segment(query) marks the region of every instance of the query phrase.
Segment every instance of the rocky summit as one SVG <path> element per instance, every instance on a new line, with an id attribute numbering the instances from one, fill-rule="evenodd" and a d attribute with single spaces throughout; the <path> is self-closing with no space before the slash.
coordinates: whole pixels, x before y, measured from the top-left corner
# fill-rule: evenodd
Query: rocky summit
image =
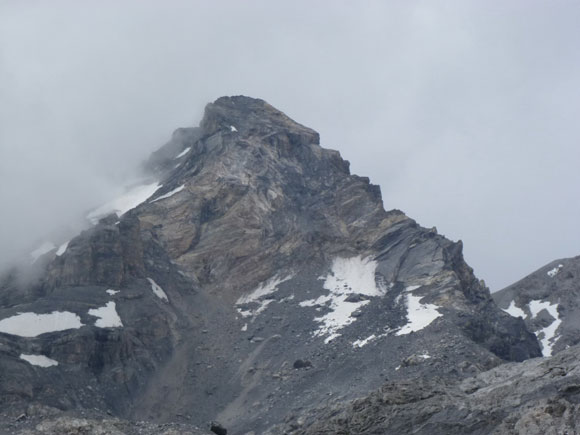
<path id="1" fill-rule="evenodd" d="M 399 210 L 385 211 L 379 187 L 349 172 L 349 165 L 338 152 L 321 147 L 319 135 L 261 100 L 239 96 L 221 98 L 207 106 L 199 127 L 179 129 L 145 164 L 147 177 L 119 197 L 87 214 L 88 229 L 70 240 L 35 253 L 35 280 L 21 280 L 13 270 L 0 281 L 0 385 L 1 429 L 8 433 L 191 433 L 248 434 L 297 432 L 316 433 L 390 433 L 409 433 L 416 416 L 410 410 L 415 402 L 438 407 L 434 414 L 441 425 L 420 433 L 446 433 L 444 423 L 482 405 L 471 394 L 477 390 L 483 404 L 497 399 L 488 394 L 492 382 L 503 384 L 520 366 L 538 373 L 553 370 L 541 361 L 518 363 L 542 355 L 539 341 L 528 328 L 526 316 L 514 317 L 497 306 L 488 290 L 462 258 L 462 242 L 452 242 L 432 229 L 423 228 Z M 571 376 L 554 388 L 571 388 L 567 397 L 576 398 Z M 541 384 L 529 384 L 530 400 L 541 395 Z M 393 404 L 407 404 L 406 412 L 391 408 Z M 385 392 L 394 394 L 383 411 Z M 574 408 L 553 408 L 564 416 Z M 338 424 L 332 416 L 350 412 Z M 376 416 L 376 423 L 352 423 Z M 472 423 L 484 433 L 491 425 Z M 396 411 L 399 417 L 389 420 L 383 416 Z M 317 426 L 317 415 L 329 423 Z M 523 299 L 516 299 L 516 306 L 522 309 Z"/>

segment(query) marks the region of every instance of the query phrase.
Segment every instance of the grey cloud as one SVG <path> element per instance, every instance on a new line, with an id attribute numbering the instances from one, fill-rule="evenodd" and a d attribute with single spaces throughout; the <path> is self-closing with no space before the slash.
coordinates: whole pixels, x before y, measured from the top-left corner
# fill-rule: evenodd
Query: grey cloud
<path id="1" fill-rule="evenodd" d="M 73 227 L 85 210 L 109 197 L 132 173 L 136 164 L 163 143 L 175 128 L 198 122 L 205 103 L 222 95 L 243 94 L 263 98 L 298 121 L 319 131 L 324 146 L 337 149 L 352 163 L 353 172 L 368 176 L 382 188 L 386 208 L 399 208 L 425 226 L 435 226 L 450 238 L 464 240 L 466 257 L 478 275 L 496 290 L 554 258 L 580 254 L 578 187 L 580 181 L 577 113 L 580 108 L 579 4 L 569 1 L 539 2 L 533 1 L 491 2 L 459 1 L 432 2 L 334 1 L 281 3 L 267 1 L 173 2 L 0 2 L 0 200 L 2 214 L 0 263 L 65 223 Z"/>

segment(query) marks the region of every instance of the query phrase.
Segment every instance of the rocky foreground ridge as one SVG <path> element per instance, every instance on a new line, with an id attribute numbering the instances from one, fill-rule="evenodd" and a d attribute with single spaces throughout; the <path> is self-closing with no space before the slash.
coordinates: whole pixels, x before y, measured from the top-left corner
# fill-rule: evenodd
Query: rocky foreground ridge
<path id="1" fill-rule="evenodd" d="M 118 420 L 127 433 L 142 433 L 133 421 L 144 421 L 151 432 L 172 424 L 194 431 L 216 420 L 230 435 L 299 428 L 298 420 L 320 408 L 338 409 L 350 400 L 367 396 L 385 384 L 403 386 L 420 378 L 421 385 L 445 385 L 455 392 L 463 380 L 504 364 L 541 356 L 541 346 L 522 320 L 499 309 L 488 292 L 462 258 L 462 245 L 421 226 L 398 210 L 384 211 L 380 189 L 367 179 L 350 174 L 349 165 L 337 152 L 320 147 L 318 133 L 297 123 L 262 100 L 245 97 L 224 97 L 207 106 L 200 127 L 179 129 L 147 162 L 148 178 L 120 197 L 87 215 L 93 225 L 79 235 L 39 256 L 34 265 L 40 278 L 23 285 L 14 271 L 0 282 L 0 404 L 10 431 L 28 430 L 52 433 L 38 422 L 53 424 L 59 417 L 29 411 L 47 408 L 69 419 L 95 414 L 85 418 L 95 434 L 104 415 Z"/>

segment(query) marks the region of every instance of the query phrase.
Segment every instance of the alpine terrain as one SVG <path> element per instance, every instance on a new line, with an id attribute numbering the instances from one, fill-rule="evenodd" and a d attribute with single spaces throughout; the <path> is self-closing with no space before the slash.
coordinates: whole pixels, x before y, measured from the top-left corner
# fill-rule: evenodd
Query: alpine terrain
<path id="1" fill-rule="evenodd" d="M 554 261 L 516 283 L 494 294 L 494 298 L 499 306 L 513 316 L 523 318 L 528 328 L 536 334 L 541 344 L 543 355 L 548 356 L 574 345 L 580 342 L 580 257 Z"/>
<path id="2" fill-rule="evenodd" d="M 87 213 L 87 229 L 69 240 L 47 242 L 34 252 L 29 268 L 9 271 L 0 281 L 0 432 L 21 434 L 102 433 L 125 434 L 406 433 L 572 433 L 577 430 L 580 384 L 577 315 L 578 259 L 558 262 L 497 294 L 496 302 L 462 257 L 462 245 L 419 225 L 399 210 L 385 211 L 379 187 L 349 172 L 349 164 L 335 151 L 321 147 L 319 135 L 261 100 L 237 95 L 208 104 L 199 127 L 179 129 L 146 163 L 146 177 L 122 196 Z"/>

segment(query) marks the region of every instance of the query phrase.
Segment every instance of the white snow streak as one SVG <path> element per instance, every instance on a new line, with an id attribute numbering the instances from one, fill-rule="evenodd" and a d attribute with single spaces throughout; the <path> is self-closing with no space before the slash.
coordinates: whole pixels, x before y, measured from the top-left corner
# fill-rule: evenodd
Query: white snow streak
<path id="1" fill-rule="evenodd" d="M 294 275 L 288 275 L 284 278 L 274 277 L 262 283 L 254 290 L 250 293 L 242 296 L 236 301 L 236 305 L 244 304 L 257 301 L 262 297 L 274 293 L 277 289 L 278 285 L 282 283 L 291 279 Z"/>
<path id="2" fill-rule="evenodd" d="M 521 317 L 525 319 L 527 316 L 525 312 L 520 308 L 515 305 L 515 301 L 513 300 L 512 300 L 508 308 L 502 310 L 514 317 Z"/>
<path id="3" fill-rule="evenodd" d="M 551 356 L 552 354 L 552 348 L 559 338 L 559 336 L 556 336 L 556 332 L 562 321 L 559 317 L 558 308 L 558 303 L 551 304 L 547 301 L 530 301 L 529 305 L 532 316 L 534 319 L 541 310 L 546 309 L 551 316 L 555 319 L 551 324 L 537 331 L 536 334 L 542 346 L 542 353 L 544 357 Z"/>
<path id="4" fill-rule="evenodd" d="M 168 299 L 167 295 L 164 291 L 153 279 L 149 278 L 146 279 L 151 283 L 151 287 L 153 291 L 156 296 L 163 300 L 168 301 Z"/>
<path id="5" fill-rule="evenodd" d="M 98 223 L 99 219 L 112 213 L 115 213 L 120 216 L 144 202 L 156 192 L 162 185 L 156 182 L 150 184 L 137 186 L 131 189 L 121 196 L 103 205 L 92 211 L 87 215 L 87 219 L 94 224 Z"/>
<path id="6" fill-rule="evenodd" d="M 115 302 L 108 302 L 105 306 L 95 309 L 89 309 L 88 314 L 99 318 L 94 325 L 101 328 L 118 327 L 122 327 L 123 325 L 121 319 L 116 311 L 116 306 Z"/>
<path id="7" fill-rule="evenodd" d="M 112 296 L 118 293 L 120 293 L 120 291 L 111 289 L 107 289 L 109 290 L 106 290 L 106 294 L 107 293 Z"/>
<path id="8" fill-rule="evenodd" d="M 177 155 L 174 159 L 178 159 L 182 157 L 188 153 L 191 149 L 191 147 L 187 147 L 189 148 L 184 149 L 181 153 Z"/>
<path id="9" fill-rule="evenodd" d="M 35 263 L 40 257 L 56 248 L 56 247 L 53 243 L 49 242 L 44 242 L 36 249 L 30 253 L 30 255 L 32 259 L 32 263 Z"/>
<path id="10" fill-rule="evenodd" d="M 238 131 L 236 127 L 232 125 L 230 127 L 230 131 L 232 132 L 236 132 Z"/>
<path id="11" fill-rule="evenodd" d="M 564 265 L 560 264 L 558 266 L 554 268 L 547 272 L 547 275 L 552 278 L 559 273 L 563 266 Z"/>
<path id="12" fill-rule="evenodd" d="M 185 184 L 184 184 L 169 192 L 151 201 L 151 203 L 157 202 L 157 201 L 165 199 L 170 197 L 181 191 L 185 188 Z"/>
<path id="13" fill-rule="evenodd" d="M 0 332 L 25 337 L 35 337 L 45 333 L 81 328 L 82 324 L 79 316 L 70 312 L 61 312 L 55 311 L 48 314 L 24 313 L 20 313 L 14 316 L 4 319 L 0 321 Z"/>
<path id="14" fill-rule="evenodd" d="M 56 252 L 56 256 L 60 256 L 64 254 L 66 251 L 68 247 L 68 245 L 70 241 L 67 241 L 59 246 L 58 250 Z"/>
<path id="15" fill-rule="evenodd" d="M 33 365 L 45 368 L 58 365 L 58 362 L 43 355 L 21 354 L 19 358 Z"/>
<path id="16" fill-rule="evenodd" d="M 421 330 L 431 324 L 434 320 L 443 315 L 437 311 L 438 306 L 431 304 L 421 304 L 420 302 L 422 298 L 421 296 L 415 296 L 411 294 L 407 294 L 407 307 L 408 315 L 407 313 L 408 323 L 399 330 L 396 334 L 397 336 L 404 335 Z"/>
<path id="17" fill-rule="evenodd" d="M 359 339 L 352 343 L 353 347 L 358 347 L 360 348 L 364 346 L 370 342 L 371 341 L 377 338 L 375 334 L 373 334 L 371 335 L 365 339 Z"/>

